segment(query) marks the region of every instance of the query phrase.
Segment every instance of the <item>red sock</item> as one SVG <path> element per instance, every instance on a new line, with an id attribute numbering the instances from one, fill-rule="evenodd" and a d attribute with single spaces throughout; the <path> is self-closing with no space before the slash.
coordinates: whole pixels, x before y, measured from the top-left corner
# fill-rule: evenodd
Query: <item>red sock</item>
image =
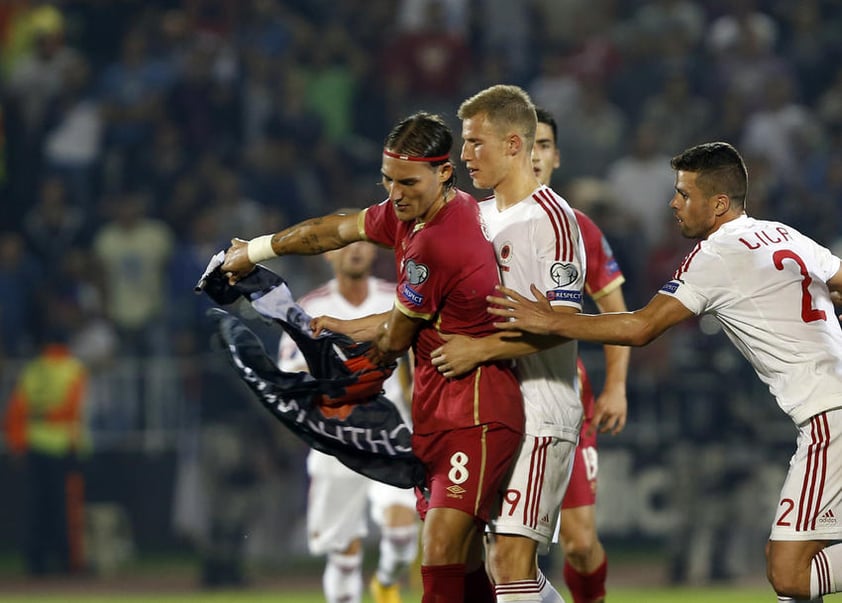
<path id="1" fill-rule="evenodd" d="M 607 572 L 607 557 L 600 566 L 593 572 L 589 574 L 581 574 L 565 561 L 563 573 L 566 584 L 573 598 L 574 603 L 592 603 L 604 598 L 606 593 L 605 587 Z"/>
<path id="2" fill-rule="evenodd" d="M 480 565 L 479 568 L 466 574 L 464 591 L 465 603 L 496 603 L 496 598 L 493 587 L 483 565 Z"/>
<path id="3" fill-rule="evenodd" d="M 421 571 L 423 590 L 422 603 L 463 603 L 465 588 L 465 564 L 450 564 L 446 565 L 429 566 L 421 565 Z"/>

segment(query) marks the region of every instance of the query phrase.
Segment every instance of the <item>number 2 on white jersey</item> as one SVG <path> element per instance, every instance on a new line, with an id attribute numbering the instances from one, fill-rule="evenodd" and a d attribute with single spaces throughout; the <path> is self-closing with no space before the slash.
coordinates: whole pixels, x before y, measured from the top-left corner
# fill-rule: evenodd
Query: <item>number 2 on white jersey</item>
<path id="1" fill-rule="evenodd" d="M 802 258 L 792 251 L 787 249 L 775 251 L 773 257 L 775 267 L 779 270 L 784 270 L 783 262 L 787 259 L 794 261 L 799 267 L 802 278 L 801 284 L 802 292 L 802 300 L 801 317 L 804 322 L 808 323 L 820 320 L 826 320 L 826 313 L 822 310 L 818 310 L 812 307 L 812 296 L 809 290 L 812 279 Z"/>

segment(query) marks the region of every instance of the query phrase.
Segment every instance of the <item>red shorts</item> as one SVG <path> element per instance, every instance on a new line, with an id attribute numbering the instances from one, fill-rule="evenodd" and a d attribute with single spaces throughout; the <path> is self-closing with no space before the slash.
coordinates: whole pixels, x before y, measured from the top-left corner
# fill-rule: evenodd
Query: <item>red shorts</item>
<path id="1" fill-rule="evenodd" d="M 595 431 L 591 436 L 586 436 L 586 431 L 590 428 L 591 420 L 587 418 L 583 423 L 578 444 L 576 448 L 572 472 L 568 486 L 562 504 L 562 509 L 594 505 L 596 500 L 598 465 L 597 438 Z"/>
<path id="2" fill-rule="evenodd" d="M 449 431 L 422 435 L 415 434 L 412 438 L 413 453 L 424 463 L 427 472 L 426 495 L 417 491 L 417 509 L 421 519 L 425 518 L 427 510 L 431 508 L 453 508 L 468 513 L 484 523 L 488 521 L 490 513 L 522 438 L 522 434 L 500 423 L 491 423 Z"/>

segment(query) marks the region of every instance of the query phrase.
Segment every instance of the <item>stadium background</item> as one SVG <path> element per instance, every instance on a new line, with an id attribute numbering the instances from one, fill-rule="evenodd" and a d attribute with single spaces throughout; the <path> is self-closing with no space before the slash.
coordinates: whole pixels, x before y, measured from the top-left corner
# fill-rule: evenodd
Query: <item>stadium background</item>
<path id="1" fill-rule="evenodd" d="M 92 522 L 89 550 L 95 568 L 105 573 L 132 559 L 172 554 L 193 562 L 204 548 L 213 503 L 228 499 L 248 510 L 244 552 L 250 562 L 289 571 L 306 558 L 302 527 L 306 490 L 303 447 L 276 424 L 238 384 L 210 346 L 205 303 L 191 289 L 210 255 L 234 235 L 246 238 L 342 207 L 366 205 L 384 196 L 377 186 L 381 140 L 397 118 L 420 109 L 442 113 L 458 133 L 456 109 L 462 99 L 492 82 L 519 83 L 558 118 L 562 164 L 553 186 L 604 228 L 627 278 L 625 294 L 634 308 L 666 280 L 691 244 L 677 236 L 667 206 L 673 184 L 668 157 L 695 143 L 717 139 L 733 142 L 745 154 L 751 176 L 749 213 L 782 220 L 839 251 L 842 246 L 842 3 L 838 0 L 768 1 L 602 0 L 70 0 L 52 2 L 5 0 L 0 7 L 0 410 L 24 360 L 34 355 L 42 335 L 59 325 L 72 335 L 73 348 L 93 371 L 87 414 L 95 445 L 85 468 Z M 752 372 L 711 321 L 685 325 L 631 356 L 628 427 L 618 438 L 601 438 L 599 530 L 617 559 L 660 558 L 657 580 L 699 583 L 762 577 L 762 550 L 795 431 Z M 0 550 L 13 560 L 20 547 L 20 474 L 4 448 L 0 454 Z M 197 486 L 204 462 L 198 444 L 207 425 L 223 426 L 238 479 L 222 480 L 211 493 Z M 116 278 L 101 267 L 110 252 L 100 241 L 118 223 L 134 223 L 155 241 Z M 275 259 L 273 265 L 301 294 L 328 277 L 328 266 L 318 258 Z M 595 387 L 601 382 L 601 350 L 583 348 Z M 127 273 L 143 280 L 143 295 L 113 305 L 132 286 Z M 378 271 L 388 278 L 392 264 L 384 255 Z M 277 335 L 258 325 L 269 346 Z M 471 191 L 469 179 L 460 170 L 459 185 Z"/>

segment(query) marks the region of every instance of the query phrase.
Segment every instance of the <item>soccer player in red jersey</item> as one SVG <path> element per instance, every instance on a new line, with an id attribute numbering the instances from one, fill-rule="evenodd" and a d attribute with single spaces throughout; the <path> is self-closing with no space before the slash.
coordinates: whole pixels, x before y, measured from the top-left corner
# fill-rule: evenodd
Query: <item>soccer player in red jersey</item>
<path id="1" fill-rule="evenodd" d="M 413 449 L 428 471 L 425 493 L 419 492 L 418 508 L 424 523 L 422 534 L 422 561 L 423 603 L 456 603 L 494 600 L 480 560 L 482 531 L 500 487 L 522 438 L 524 417 L 520 389 L 509 362 L 487 362 L 457 379 L 447 379 L 431 364 L 430 353 L 444 342 L 442 335 L 460 334 L 478 338 L 496 332 L 486 309 L 485 296 L 492 294 L 499 280 L 494 250 L 482 230 L 477 201 L 455 187 L 453 166 L 450 160 L 452 133 L 441 118 L 421 112 L 399 122 L 386 138 L 380 174 L 389 198 L 358 213 L 330 215 L 305 221 L 274 234 L 246 241 L 234 239 L 221 268 L 233 282 L 249 273 L 257 263 L 278 255 L 323 253 L 363 239 L 394 248 L 398 280 L 395 305 L 389 313 L 345 321 L 323 316 L 314 320 L 314 328 L 340 332 L 359 340 L 374 341 L 372 362 L 389 362 L 412 346 L 415 360 L 414 387 L 412 399 Z"/>

